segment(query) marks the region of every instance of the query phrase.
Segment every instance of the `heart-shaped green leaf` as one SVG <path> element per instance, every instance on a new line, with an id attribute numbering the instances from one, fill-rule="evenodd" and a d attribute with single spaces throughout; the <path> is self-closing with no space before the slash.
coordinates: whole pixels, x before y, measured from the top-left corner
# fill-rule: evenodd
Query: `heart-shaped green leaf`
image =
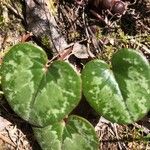
<path id="1" fill-rule="evenodd" d="M 112 61 L 112 70 L 110 70 L 110 66 L 104 62 L 100 60 L 94 60 L 86 64 L 86 65 L 82 73 L 83 91 L 86 98 L 90 104 L 98 113 L 102 115 L 106 118 L 113 122 L 122 123 L 131 123 L 136 121 L 144 116 L 150 109 L 150 67 L 149 63 L 143 55 L 131 49 L 123 49 L 114 54 Z"/>
<path id="2" fill-rule="evenodd" d="M 24 119 L 28 121 L 32 124 L 39 126 L 44 126 L 53 123 L 62 119 L 74 109 L 79 102 L 81 97 L 81 81 L 80 77 L 68 63 L 61 61 L 54 61 L 49 67 L 45 66 L 48 60 L 46 55 L 44 51 L 38 47 L 28 43 L 18 44 L 12 47 L 9 51 L 5 56 L 2 65 L 2 84 L 3 90 L 8 101 L 13 110 L 20 116 Z"/>
<path id="3" fill-rule="evenodd" d="M 86 120 L 80 117 L 73 115 L 68 117 L 66 124 L 63 120 L 61 123 L 57 123 L 52 125 L 50 125 L 44 128 L 33 128 L 35 136 L 42 149 L 44 150 L 48 149 L 49 150 L 98 150 L 98 145 L 99 147 L 98 140 L 98 139 L 95 131 L 92 125 Z"/>

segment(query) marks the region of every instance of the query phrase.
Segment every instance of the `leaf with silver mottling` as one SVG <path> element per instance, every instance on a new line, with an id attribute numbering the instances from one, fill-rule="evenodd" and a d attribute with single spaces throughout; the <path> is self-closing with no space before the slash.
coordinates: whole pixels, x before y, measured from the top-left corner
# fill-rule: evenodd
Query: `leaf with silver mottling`
<path id="1" fill-rule="evenodd" d="M 81 96 L 81 81 L 80 77 L 76 72 L 67 62 L 59 61 L 54 61 L 49 67 L 45 66 L 48 61 L 46 54 L 42 49 L 32 44 L 26 43 L 21 43 L 23 44 L 18 44 L 12 47 L 9 51 L 5 56 L 2 65 L 2 85 L 4 93 L 10 105 L 15 112 L 21 117 L 30 123 L 39 126 L 45 126 L 51 123 L 53 123 L 62 119 L 72 111 L 78 104 L 80 100 Z"/>
<path id="2" fill-rule="evenodd" d="M 48 127 L 42 128 L 33 128 L 34 133 L 37 140 L 43 150 L 98 150 L 99 143 L 98 140 L 96 133 L 93 126 L 86 120 L 83 118 L 74 115 L 70 115 L 66 122 L 62 121 L 62 122 L 47 126 Z"/>
<path id="3" fill-rule="evenodd" d="M 107 119 L 113 122 L 121 123 L 122 124 L 126 124 L 134 122 L 142 118 L 150 109 L 150 67 L 149 63 L 143 55 L 131 49 L 122 49 L 114 54 L 112 60 L 112 71 L 109 65 L 104 62 L 100 60 L 94 60 L 86 64 L 86 65 L 82 73 L 83 91 L 86 98 L 90 104 L 98 113 L 102 115 Z"/>

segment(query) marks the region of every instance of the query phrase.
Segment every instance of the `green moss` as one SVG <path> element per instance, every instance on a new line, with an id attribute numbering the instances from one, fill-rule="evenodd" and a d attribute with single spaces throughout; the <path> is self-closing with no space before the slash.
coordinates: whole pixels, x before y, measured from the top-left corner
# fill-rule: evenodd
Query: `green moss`
<path id="1" fill-rule="evenodd" d="M 47 35 L 43 35 L 41 38 L 41 42 L 44 46 L 48 48 L 52 47 L 52 43 L 50 37 Z"/>
<path id="2" fill-rule="evenodd" d="M 98 28 L 97 26 L 95 35 L 97 40 L 101 39 L 102 37 L 101 31 L 100 28 Z"/>
<path id="3" fill-rule="evenodd" d="M 4 20 L 3 16 L 0 16 L 0 26 L 2 26 L 4 22 Z"/>

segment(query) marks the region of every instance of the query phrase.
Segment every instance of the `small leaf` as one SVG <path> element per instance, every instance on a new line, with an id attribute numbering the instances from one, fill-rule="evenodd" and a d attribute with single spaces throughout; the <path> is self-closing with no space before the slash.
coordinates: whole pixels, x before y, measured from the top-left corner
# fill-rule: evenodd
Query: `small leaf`
<path id="1" fill-rule="evenodd" d="M 9 103 L 12 108 L 19 116 L 33 124 L 37 126 L 45 126 L 51 123 L 53 123 L 62 119 L 68 114 L 76 107 L 80 100 L 81 96 L 81 81 L 80 77 L 68 63 L 61 61 L 54 61 L 49 67 L 45 67 L 48 60 L 46 55 L 44 51 L 38 47 L 27 43 L 23 44 L 18 44 L 12 47 L 9 51 L 5 56 L 2 65 L 2 85 L 4 93 Z"/>
<path id="2" fill-rule="evenodd" d="M 44 128 L 33 128 L 35 136 L 40 145 L 43 150 L 49 149 L 50 150 L 98 150 L 99 143 L 98 140 L 96 133 L 93 127 L 88 121 L 83 118 L 74 115 L 70 115 L 66 123 L 64 122 L 58 123 L 51 125 L 48 126 Z"/>
<path id="3" fill-rule="evenodd" d="M 107 119 L 113 122 L 121 123 L 126 124 L 134 122 L 142 118 L 150 109 L 150 66 L 147 60 L 139 53 L 131 49 L 123 49 L 114 54 L 112 61 L 112 69 L 111 71 L 109 65 L 104 62 L 100 60 L 94 60 L 86 64 L 86 65 L 82 73 L 83 91 L 86 98 L 90 104 L 98 113 L 102 115 Z"/>

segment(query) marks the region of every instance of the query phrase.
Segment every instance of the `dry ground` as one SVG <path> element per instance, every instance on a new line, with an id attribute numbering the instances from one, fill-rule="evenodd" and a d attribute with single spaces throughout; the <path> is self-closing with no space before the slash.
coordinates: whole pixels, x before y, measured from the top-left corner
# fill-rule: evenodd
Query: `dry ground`
<path id="1" fill-rule="evenodd" d="M 109 17 L 105 25 L 97 18 L 91 15 L 87 7 L 78 6 L 74 1 L 68 1 L 60 1 L 58 8 L 59 8 L 59 26 L 64 36 L 68 42 L 80 42 L 93 49 L 91 52 L 97 57 L 103 59 L 109 63 L 112 55 L 118 48 L 128 47 L 141 50 L 150 62 L 150 0 L 125 1 L 129 3 L 133 3 L 129 7 L 125 15 L 120 18 L 113 18 Z M 100 145 L 100 149 L 105 150 L 150 150 L 150 115 L 148 114 L 144 119 L 136 123 L 127 126 L 123 125 L 113 124 L 109 122 L 103 118 L 101 118 L 95 128 L 99 137 Z M 4 97 L 2 90 L 0 88 L 0 150 L 36 150 L 40 149 L 33 135 L 30 125 L 17 116 L 11 109 L 8 104 Z M 13 0 L 9 0 L 5 5 L 2 0 L 0 2 L 0 62 L 5 53 L 10 46 L 15 44 L 23 40 L 28 36 L 24 19 L 22 11 L 23 5 L 20 5 L 21 0 L 18 0 L 13 3 L 12 4 Z M 34 41 L 34 36 L 29 40 Z M 91 41 L 89 46 L 87 41 Z M 87 28 L 86 32 L 82 31 Z M 99 49 L 97 52 L 97 46 Z"/>

